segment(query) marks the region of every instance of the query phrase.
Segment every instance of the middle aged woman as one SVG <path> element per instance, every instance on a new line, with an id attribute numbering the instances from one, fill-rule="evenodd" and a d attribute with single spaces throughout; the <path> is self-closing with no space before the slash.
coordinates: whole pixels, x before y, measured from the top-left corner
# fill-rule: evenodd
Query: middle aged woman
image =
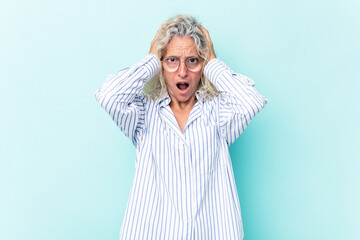
<path id="1" fill-rule="evenodd" d="M 120 239 L 243 239 L 243 230 L 240 207 L 228 148 L 244 130 L 254 116 L 265 106 L 267 99 L 258 93 L 252 80 L 240 74 L 235 73 L 223 62 L 216 58 L 208 31 L 197 23 L 194 18 L 180 15 L 165 22 L 160 28 L 151 44 L 150 53 L 132 67 L 124 69 L 117 73 L 108 77 L 102 88 L 96 91 L 96 98 L 123 132 L 131 139 L 136 148 L 135 174 L 120 234 Z"/>

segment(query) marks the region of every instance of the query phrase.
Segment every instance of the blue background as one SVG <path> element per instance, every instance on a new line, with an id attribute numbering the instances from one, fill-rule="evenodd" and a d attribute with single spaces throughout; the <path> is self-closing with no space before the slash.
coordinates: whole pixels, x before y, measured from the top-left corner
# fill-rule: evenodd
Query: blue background
<path id="1" fill-rule="evenodd" d="M 135 149 L 96 101 L 93 92 L 101 86 L 107 74 L 133 64 L 148 53 L 151 41 L 161 23 L 178 13 L 194 15 L 209 30 L 217 55 L 235 71 L 253 78 L 258 90 L 270 100 L 268 104 L 230 148 L 241 205 L 246 240 L 347 239 L 360 239 L 360 188 L 359 139 L 360 26 L 360 1 L 304 0 L 241 1 L 227 0 L 210 2 L 205 0 L 191 1 L 90 1 L 0 0 L 0 240 L 117 239 L 131 184 L 134 170 Z"/>

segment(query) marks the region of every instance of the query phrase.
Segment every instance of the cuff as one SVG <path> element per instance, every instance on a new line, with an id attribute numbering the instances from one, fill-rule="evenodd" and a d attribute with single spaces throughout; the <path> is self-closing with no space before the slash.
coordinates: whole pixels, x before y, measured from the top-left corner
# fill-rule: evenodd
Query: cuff
<path id="1" fill-rule="evenodd" d="M 153 78 L 156 74 L 158 74 L 160 66 L 160 62 L 156 56 L 152 54 L 148 54 L 136 64 L 138 66 L 134 68 L 143 67 L 147 70 L 149 78 L 149 79 Z"/>
<path id="2" fill-rule="evenodd" d="M 205 76 L 213 83 L 215 83 L 221 73 L 229 68 L 223 61 L 217 58 L 212 60 L 205 66 L 204 71 Z"/>

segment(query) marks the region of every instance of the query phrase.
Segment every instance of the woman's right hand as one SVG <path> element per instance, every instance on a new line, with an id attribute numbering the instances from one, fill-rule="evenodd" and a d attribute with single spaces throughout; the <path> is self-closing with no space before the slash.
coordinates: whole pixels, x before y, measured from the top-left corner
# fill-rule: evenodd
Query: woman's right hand
<path id="1" fill-rule="evenodd" d="M 159 29 L 156 34 L 151 43 L 149 54 L 157 55 L 155 53 L 155 47 L 157 39 L 159 34 Z"/>

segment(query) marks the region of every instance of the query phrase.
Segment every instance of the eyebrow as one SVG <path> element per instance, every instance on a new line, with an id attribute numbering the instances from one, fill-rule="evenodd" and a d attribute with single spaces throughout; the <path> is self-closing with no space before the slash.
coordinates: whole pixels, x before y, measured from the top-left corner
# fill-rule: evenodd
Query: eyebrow
<path id="1" fill-rule="evenodd" d="M 171 57 L 180 59 L 182 57 L 171 55 L 168 56 L 163 58 L 171 58 Z M 202 58 L 199 56 L 189 56 L 184 59 L 193 58 Z"/>

